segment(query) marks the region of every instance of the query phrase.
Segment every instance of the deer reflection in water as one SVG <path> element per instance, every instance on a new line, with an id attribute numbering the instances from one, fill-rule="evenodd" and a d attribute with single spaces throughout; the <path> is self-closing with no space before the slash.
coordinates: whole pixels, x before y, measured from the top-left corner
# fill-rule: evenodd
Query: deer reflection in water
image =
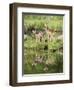
<path id="1" fill-rule="evenodd" d="M 47 50 L 48 51 L 41 50 L 43 51 L 39 51 L 31 49 L 32 50 L 25 50 L 26 54 L 24 57 L 25 57 L 25 71 L 23 71 L 27 74 L 28 72 L 28 74 L 35 73 L 49 73 L 62 72 L 62 64 L 63 66 L 62 58 L 60 57 L 62 57 L 61 53 L 59 56 L 58 54 L 58 59 L 55 53 L 55 56 L 53 52 L 51 54 L 51 52 Z"/>

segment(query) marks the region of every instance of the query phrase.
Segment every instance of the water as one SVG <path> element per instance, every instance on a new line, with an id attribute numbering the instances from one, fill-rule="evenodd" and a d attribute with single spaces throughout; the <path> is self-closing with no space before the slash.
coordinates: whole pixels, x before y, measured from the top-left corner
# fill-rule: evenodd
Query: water
<path id="1" fill-rule="evenodd" d="M 53 52 L 54 51 L 48 50 L 36 50 L 35 48 L 33 49 L 25 49 L 24 52 L 24 74 L 34 74 L 49 73 L 62 73 L 63 71 L 63 54 L 62 54 L 57 50 Z"/>

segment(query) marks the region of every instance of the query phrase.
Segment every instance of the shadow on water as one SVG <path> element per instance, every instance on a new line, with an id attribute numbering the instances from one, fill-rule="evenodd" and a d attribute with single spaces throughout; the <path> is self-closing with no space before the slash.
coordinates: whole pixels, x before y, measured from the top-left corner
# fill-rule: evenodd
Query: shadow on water
<path id="1" fill-rule="evenodd" d="M 58 51 L 53 52 L 50 50 L 43 50 L 29 49 L 25 49 L 24 52 L 24 74 L 34 74 L 49 73 L 62 73 L 63 71 L 63 54 L 59 54 L 61 53 Z"/>

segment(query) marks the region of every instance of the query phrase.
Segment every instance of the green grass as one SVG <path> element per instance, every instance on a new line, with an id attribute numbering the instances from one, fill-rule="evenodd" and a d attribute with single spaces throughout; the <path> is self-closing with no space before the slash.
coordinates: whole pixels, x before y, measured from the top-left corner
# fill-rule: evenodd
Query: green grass
<path id="1" fill-rule="evenodd" d="M 35 38 L 32 38 L 30 35 L 29 37 L 28 35 L 27 40 L 24 40 L 25 44 L 24 42 L 24 47 L 27 48 L 34 48 L 32 49 L 36 48 L 40 48 L 38 49 L 42 48 L 43 49 L 45 45 L 47 45 L 49 49 L 57 49 L 63 46 L 63 41 L 59 40 L 55 39 L 57 40 L 53 40 L 50 42 L 43 42 L 45 41 L 40 42 L 36 42 Z"/>
<path id="2" fill-rule="evenodd" d="M 24 25 L 26 29 L 27 30 L 31 29 L 33 26 L 34 28 L 40 30 L 38 29 L 43 30 L 44 28 L 44 24 L 48 24 L 46 25 L 51 29 L 56 30 L 54 29 L 58 30 L 62 30 L 63 28 L 62 29 L 63 21 L 63 16 L 52 16 L 54 17 L 50 16 L 38 16 L 34 15 L 30 16 L 32 15 L 26 15 L 28 16 L 24 16 Z M 41 18 L 38 18 L 39 17 Z M 45 17 L 45 18 L 44 19 L 44 17 Z"/>

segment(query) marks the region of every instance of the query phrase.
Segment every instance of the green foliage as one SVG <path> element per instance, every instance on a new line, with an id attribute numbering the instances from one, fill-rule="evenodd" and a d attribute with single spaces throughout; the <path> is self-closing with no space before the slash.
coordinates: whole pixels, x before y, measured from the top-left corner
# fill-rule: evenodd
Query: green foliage
<path id="1" fill-rule="evenodd" d="M 49 45 L 48 44 L 49 48 L 53 49 L 57 49 L 61 47 L 63 47 L 63 41 L 59 40 L 55 39 L 57 40 L 54 40 L 48 43 L 50 44 Z"/>
<path id="2" fill-rule="evenodd" d="M 60 31 L 58 30 L 62 31 L 63 25 L 63 16 L 47 15 L 48 16 L 44 15 L 24 15 L 24 24 L 25 30 L 27 33 L 25 34 L 26 38 L 24 38 L 24 74 L 32 74 L 47 73 L 62 73 L 63 71 L 63 41 L 62 39 L 58 39 L 58 36 L 60 36 L 60 34 L 62 35 L 62 33 L 60 33 L 57 31 Z M 55 30 L 58 32 L 56 32 L 53 39 L 51 40 L 49 40 L 47 35 L 45 31 L 44 30 L 44 26 L 46 23 L 49 29 L 53 29 L 55 32 Z M 40 30 L 38 31 L 43 32 L 44 36 L 43 34 L 42 39 L 41 41 L 36 41 L 35 33 L 34 35 L 32 32 L 33 29 Z M 46 40 L 48 41 L 45 41 Z"/>
<path id="3" fill-rule="evenodd" d="M 56 30 L 54 29 L 58 30 L 62 30 L 63 24 L 63 16 L 55 16 L 47 15 L 49 16 L 44 15 L 46 16 L 42 15 L 41 16 L 39 15 L 25 15 L 24 18 L 24 25 L 27 31 L 28 30 L 32 28 L 32 27 L 38 30 L 43 30 L 44 28 L 44 24 L 48 24 L 46 25 L 51 29 L 53 29 Z"/>

